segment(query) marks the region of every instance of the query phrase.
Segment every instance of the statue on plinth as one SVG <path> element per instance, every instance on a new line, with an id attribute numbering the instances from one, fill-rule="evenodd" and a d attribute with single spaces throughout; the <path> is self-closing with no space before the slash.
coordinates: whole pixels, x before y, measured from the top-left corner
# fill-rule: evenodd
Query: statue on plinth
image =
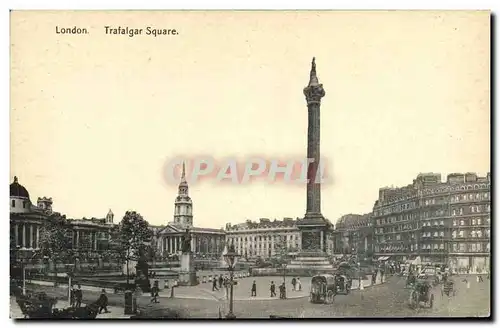
<path id="1" fill-rule="evenodd" d="M 182 247 L 182 253 L 186 253 L 190 254 L 191 252 L 191 235 L 189 229 L 186 229 L 184 236 Z"/>

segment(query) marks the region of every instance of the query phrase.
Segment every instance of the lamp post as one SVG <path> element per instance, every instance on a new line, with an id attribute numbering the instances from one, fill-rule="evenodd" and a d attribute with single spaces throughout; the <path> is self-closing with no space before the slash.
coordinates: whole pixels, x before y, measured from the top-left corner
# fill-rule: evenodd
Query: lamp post
<path id="1" fill-rule="evenodd" d="M 230 272 L 230 297 L 229 312 L 226 316 L 227 319 L 235 319 L 236 317 L 233 312 L 233 296 L 234 274 L 234 269 L 237 259 L 239 255 L 235 250 L 234 243 L 232 243 L 229 248 L 228 253 L 224 254 L 224 258 L 227 264 L 228 264 L 228 268 Z"/>

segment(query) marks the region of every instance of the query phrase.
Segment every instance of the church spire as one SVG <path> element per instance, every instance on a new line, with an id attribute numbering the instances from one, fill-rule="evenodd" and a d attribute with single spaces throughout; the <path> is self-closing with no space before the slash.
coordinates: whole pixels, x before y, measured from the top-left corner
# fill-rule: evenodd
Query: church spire
<path id="1" fill-rule="evenodd" d="M 183 162 L 182 171 L 181 179 L 181 183 L 188 183 L 186 182 L 185 173 L 185 162 Z"/>

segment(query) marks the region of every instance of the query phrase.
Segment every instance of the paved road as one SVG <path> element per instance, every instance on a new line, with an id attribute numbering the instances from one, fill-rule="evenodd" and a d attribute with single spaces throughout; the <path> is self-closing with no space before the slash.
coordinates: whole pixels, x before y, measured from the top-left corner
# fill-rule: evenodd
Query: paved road
<path id="1" fill-rule="evenodd" d="M 267 318 L 271 315 L 312 318 L 345 317 L 376 317 L 453 316 L 463 317 L 478 316 L 485 316 L 489 315 L 490 297 L 490 285 L 488 279 L 483 283 L 477 283 L 473 278 L 469 279 L 471 288 L 467 289 L 466 284 L 461 281 L 463 277 L 454 278 L 457 285 L 457 295 L 451 298 L 441 297 L 439 286 L 433 290 L 435 297 L 435 304 L 432 309 L 424 308 L 410 309 L 408 303 L 410 290 L 404 288 L 406 282 L 398 277 L 393 277 L 384 284 L 368 288 L 363 291 L 354 291 L 348 295 L 337 295 L 334 304 L 329 305 L 317 304 L 311 304 L 307 298 L 280 300 L 237 300 L 234 304 L 235 315 L 240 318 Z M 217 318 L 219 309 L 224 313 L 228 312 L 228 301 L 194 299 L 180 299 L 160 298 L 160 304 L 149 304 L 149 297 L 142 297 L 139 301 L 140 307 L 160 310 L 165 308 L 178 309 L 188 313 L 191 318 Z M 109 295 L 111 305 L 123 304 L 123 295 Z M 98 293 L 85 292 L 84 299 L 94 299 L 98 298 Z"/>

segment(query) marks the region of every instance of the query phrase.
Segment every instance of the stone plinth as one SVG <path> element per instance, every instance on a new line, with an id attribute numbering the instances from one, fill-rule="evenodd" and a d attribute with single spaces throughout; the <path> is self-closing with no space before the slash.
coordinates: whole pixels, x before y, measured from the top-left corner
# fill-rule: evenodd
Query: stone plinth
<path id="1" fill-rule="evenodd" d="M 183 286 L 193 286 L 199 284 L 194 267 L 194 259 L 192 253 L 182 253 L 180 259 L 180 267 L 178 285 Z"/>

